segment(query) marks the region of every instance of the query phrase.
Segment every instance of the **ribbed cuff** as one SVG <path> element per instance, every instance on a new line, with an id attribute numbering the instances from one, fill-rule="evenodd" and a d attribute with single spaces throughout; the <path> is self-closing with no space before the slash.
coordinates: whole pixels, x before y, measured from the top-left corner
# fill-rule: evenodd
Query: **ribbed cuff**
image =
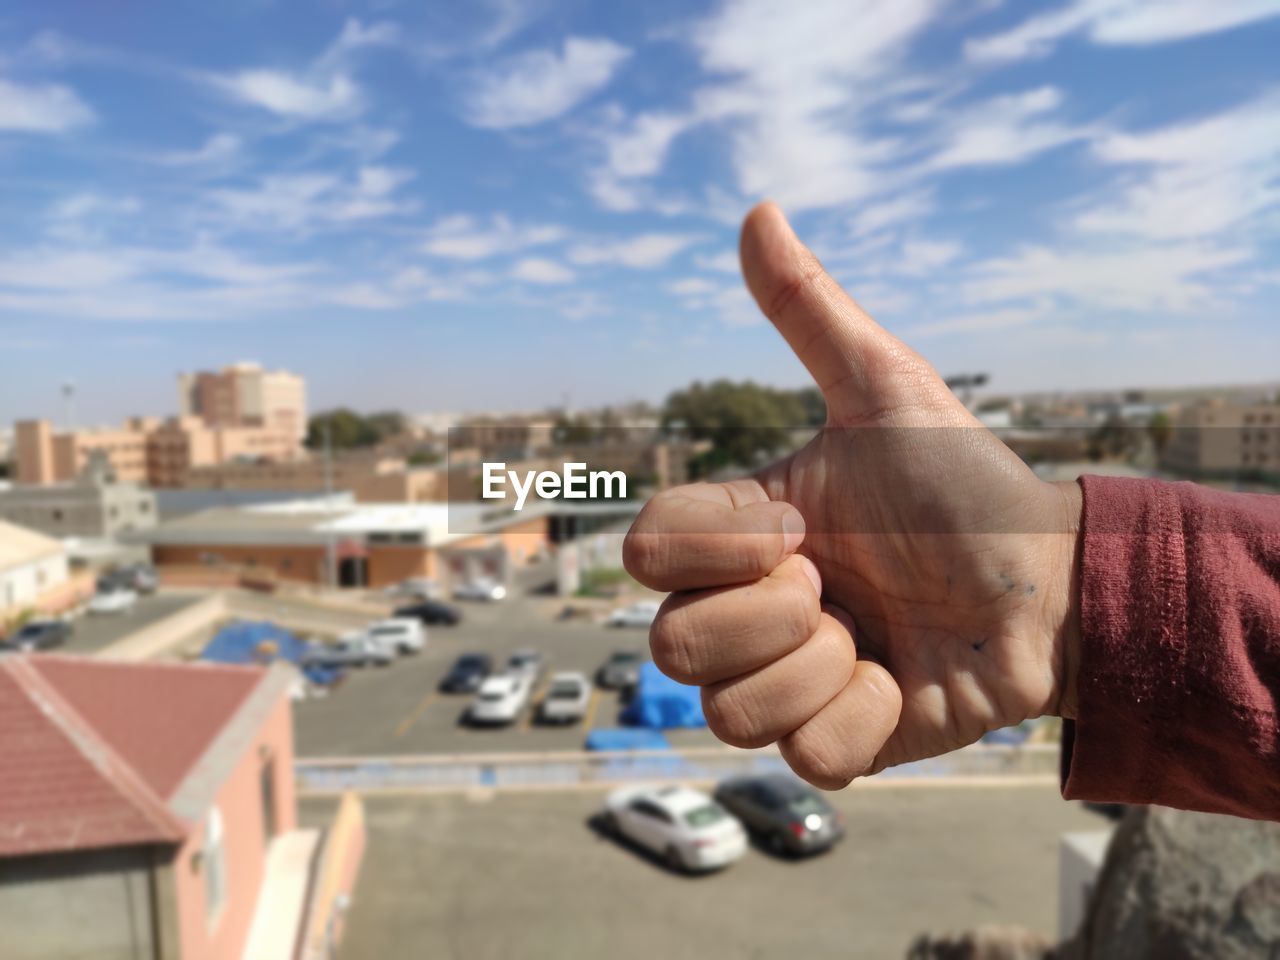
<path id="1" fill-rule="evenodd" d="M 1087 476 L 1079 480 L 1083 489 L 1080 653 L 1077 680 L 1077 718 L 1063 726 L 1062 791 L 1065 798 L 1128 803 L 1158 802 L 1169 794 L 1169 735 L 1187 721 L 1183 714 L 1186 646 L 1186 559 L 1179 504 L 1172 488 L 1154 481 Z"/>

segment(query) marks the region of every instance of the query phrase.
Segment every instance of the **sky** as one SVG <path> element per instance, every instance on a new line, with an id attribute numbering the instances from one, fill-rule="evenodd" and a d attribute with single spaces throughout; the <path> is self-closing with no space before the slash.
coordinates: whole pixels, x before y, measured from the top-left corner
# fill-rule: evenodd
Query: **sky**
<path id="1" fill-rule="evenodd" d="M 799 387 L 806 375 L 746 295 L 736 264 L 737 226 L 753 202 L 772 197 L 862 306 L 946 373 L 988 372 L 997 391 L 1270 381 L 1280 374 L 1280 0 L 842 0 L 690 2 L 223 0 L 219 2 L 46 1 L 0 6 L 0 417 L 61 416 L 60 385 L 74 383 L 80 422 L 176 411 L 176 373 L 251 359 L 304 374 L 313 408 L 491 410 L 658 400 L 692 380 L 728 377 Z"/>

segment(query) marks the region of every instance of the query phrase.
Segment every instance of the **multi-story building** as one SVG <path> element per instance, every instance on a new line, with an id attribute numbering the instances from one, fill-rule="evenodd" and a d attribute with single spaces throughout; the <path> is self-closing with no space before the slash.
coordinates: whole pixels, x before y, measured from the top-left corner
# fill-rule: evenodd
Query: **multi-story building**
<path id="1" fill-rule="evenodd" d="M 1280 477 L 1280 404 L 1240 404 L 1212 402 L 1186 408 L 1177 416 L 1161 456 L 1161 467 L 1172 472 L 1205 479 L 1251 476 Z"/>
<path id="2" fill-rule="evenodd" d="M 303 455 L 295 431 L 263 426 L 211 426 L 195 416 L 161 420 L 150 418 L 133 418 L 117 429 L 69 430 L 57 433 L 48 421 L 30 420 L 15 423 L 14 480 L 19 484 L 53 484 L 70 482 L 85 471 L 93 457 L 104 457 L 114 477 L 121 482 L 141 483 L 155 487 L 181 486 L 187 470 L 234 460 L 289 461 Z"/>
<path id="3" fill-rule="evenodd" d="M 203 371 L 179 375 L 180 413 L 182 417 L 197 417 L 210 427 L 263 427 L 293 437 L 297 443 L 304 439 L 307 428 L 305 382 L 300 376 L 283 370 L 267 371 L 258 364 L 243 362 L 226 367 L 219 371 Z"/>

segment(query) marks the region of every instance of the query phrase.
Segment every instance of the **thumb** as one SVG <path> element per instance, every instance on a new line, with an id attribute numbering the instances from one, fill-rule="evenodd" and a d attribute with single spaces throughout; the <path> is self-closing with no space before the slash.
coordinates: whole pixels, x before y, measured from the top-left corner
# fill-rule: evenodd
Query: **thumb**
<path id="1" fill-rule="evenodd" d="M 740 255 L 745 281 L 762 312 L 771 320 L 822 390 L 832 422 L 855 422 L 893 408 L 909 390 L 918 389 L 922 379 L 937 379 L 920 357 L 877 324 L 825 271 L 816 257 L 796 236 L 779 208 L 769 201 L 756 206 L 745 219 L 740 240 Z"/>

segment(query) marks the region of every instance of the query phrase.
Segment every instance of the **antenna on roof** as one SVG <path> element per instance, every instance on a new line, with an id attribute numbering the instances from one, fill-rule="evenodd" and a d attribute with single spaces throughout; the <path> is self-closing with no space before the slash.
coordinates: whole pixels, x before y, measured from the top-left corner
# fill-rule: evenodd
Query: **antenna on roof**
<path id="1" fill-rule="evenodd" d="M 63 400 L 63 405 L 64 429 L 69 431 L 75 429 L 74 416 L 74 404 L 75 384 L 69 381 L 65 381 L 61 387 L 61 392 Z"/>

